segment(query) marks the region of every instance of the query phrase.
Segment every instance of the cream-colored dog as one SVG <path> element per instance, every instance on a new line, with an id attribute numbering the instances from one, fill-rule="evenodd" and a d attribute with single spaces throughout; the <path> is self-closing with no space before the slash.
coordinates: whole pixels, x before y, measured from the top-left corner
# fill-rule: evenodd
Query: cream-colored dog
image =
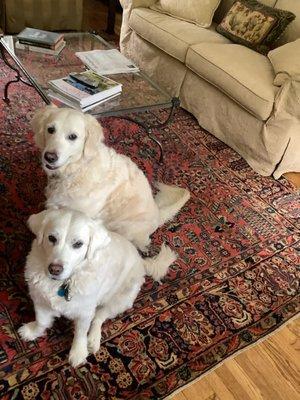
<path id="1" fill-rule="evenodd" d="M 144 174 L 128 157 L 117 153 L 103 143 L 104 136 L 101 125 L 93 117 L 71 109 L 48 106 L 36 112 L 32 121 L 36 143 L 42 152 L 42 161 L 44 169 L 49 177 L 46 193 L 47 199 L 47 207 L 68 207 L 82 212 L 91 217 L 101 219 L 109 229 L 122 235 L 135 244 L 139 249 L 144 250 L 150 242 L 149 236 L 161 225 L 175 216 L 189 198 L 189 194 L 187 190 L 158 183 L 159 194 L 154 198 L 148 181 Z"/>
<path id="2" fill-rule="evenodd" d="M 142 259 L 133 245 L 129 241 L 118 234 L 107 231 L 101 223 L 97 222 L 78 212 L 65 209 L 58 210 L 46 210 L 29 218 L 29 227 L 36 236 L 26 262 L 25 277 L 29 287 L 29 291 L 34 304 L 36 320 L 22 326 L 18 331 L 24 340 L 33 340 L 45 333 L 46 329 L 51 326 L 55 317 L 64 316 L 75 321 L 75 333 L 69 356 L 69 360 L 72 365 L 76 366 L 84 362 L 88 354 L 88 349 L 94 353 L 99 350 L 101 337 L 101 325 L 106 319 L 114 317 L 131 307 L 144 281 L 144 275 L 148 274 L 158 281 L 166 274 L 169 266 L 176 258 L 175 254 L 167 247 L 163 246 L 160 253 L 154 258 Z"/>

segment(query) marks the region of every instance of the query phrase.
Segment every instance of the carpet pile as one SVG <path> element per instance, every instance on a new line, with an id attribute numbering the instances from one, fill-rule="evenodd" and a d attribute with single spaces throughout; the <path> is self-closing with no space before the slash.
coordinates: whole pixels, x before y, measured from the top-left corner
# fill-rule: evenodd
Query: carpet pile
<path id="1" fill-rule="evenodd" d="M 228 357 L 269 334 L 285 323 L 299 312 L 300 218 L 299 194 L 284 178 L 277 181 L 259 176 L 249 168 L 237 153 L 202 129 L 191 115 L 182 110 L 178 111 L 173 122 L 161 132 L 154 132 L 164 146 L 165 162 L 159 165 L 156 145 L 147 138 L 143 130 L 134 124 L 115 118 L 103 119 L 107 143 L 120 152 L 130 156 L 144 171 L 151 183 L 157 180 L 186 187 L 191 191 L 191 199 L 176 218 L 153 234 L 153 254 L 164 240 L 178 253 L 178 258 L 160 286 L 148 278 L 132 310 L 104 324 L 102 349 L 94 356 L 89 356 L 86 364 L 75 370 L 67 362 L 72 336 L 72 324 L 63 318 L 57 321 L 46 337 L 30 343 L 22 342 L 16 331 L 20 325 L 33 319 L 33 308 L 23 277 L 24 262 L 33 238 L 25 225 L 29 215 L 43 209 L 46 178 L 41 168 L 38 151 L 33 143 L 29 122 L 35 109 L 44 105 L 32 89 L 19 83 L 10 89 L 11 105 L 0 102 L 1 127 L 0 132 L 0 272 L 0 396 L 2 400 L 15 399 L 115 399 L 160 400 L 200 376 Z M 9 69 L 0 63 L 0 91 L 10 74 Z M 165 118 L 165 111 L 148 114 L 146 118 Z"/>

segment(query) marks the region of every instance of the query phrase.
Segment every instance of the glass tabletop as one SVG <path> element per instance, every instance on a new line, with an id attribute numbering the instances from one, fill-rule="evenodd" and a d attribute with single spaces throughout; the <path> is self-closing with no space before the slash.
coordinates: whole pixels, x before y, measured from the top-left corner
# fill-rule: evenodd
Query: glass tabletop
<path id="1" fill-rule="evenodd" d="M 48 54 L 19 49 L 15 45 L 17 38 L 13 36 L 14 48 L 14 55 L 35 83 L 48 98 L 49 81 L 67 76 L 71 72 L 80 72 L 86 69 L 83 63 L 74 53 L 81 51 L 88 51 L 98 49 L 104 50 L 114 48 L 98 35 L 87 33 L 65 33 L 64 36 L 66 43 L 65 47 L 58 56 L 53 56 Z M 146 111 L 153 108 L 167 108 L 172 106 L 172 98 L 157 85 L 143 72 L 138 73 L 109 75 L 109 77 L 122 84 L 122 94 L 111 100 L 101 104 L 89 111 L 89 113 L 97 116 L 127 114 L 131 112 L 135 112 Z"/>

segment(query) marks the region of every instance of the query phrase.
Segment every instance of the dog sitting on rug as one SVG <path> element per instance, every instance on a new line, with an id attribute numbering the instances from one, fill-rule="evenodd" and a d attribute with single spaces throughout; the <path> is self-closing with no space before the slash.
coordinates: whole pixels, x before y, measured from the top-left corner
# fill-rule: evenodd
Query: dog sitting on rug
<path id="1" fill-rule="evenodd" d="M 158 194 L 154 197 L 148 181 L 144 174 L 131 159 L 118 153 L 103 143 L 104 137 L 102 127 L 94 117 L 72 109 L 48 106 L 35 113 L 32 122 L 36 143 L 42 152 L 42 165 L 48 176 L 48 185 L 46 191 L 47 207 L 67 207 L 80 211 L 93 218 L 101 219 L 109 230 L 115 231 L 129 240 L 139 249 L 144 251 L 150 243 L 150 235 L 160 226 L 174 217 L 188 200 L 190 195 L 186 189 L 175 187 L 160 183 L 157 184 Z"/>
<path id="2" fill-rule="evenodd" d="M 106 319 L 113 318 L 131 307 L 138 294 L 143 283 L 145 274 L 152 276 L 156 280 L 160 280 L 167 272 L 169 266 L 175 261 L 176 257 L 170 248 L 163 245 L 159 254 L 153 258 L 142 259 L 137 250 L 127 239 L 116 233 L 110 232 L 99 222 L 91 219 L 80 212 L 66 209 L 43 211 L 30 217 L 28 223 L 31 230 L 36 236 L 26 262 L 25 275 L 31 297 L 34 303 L 36 320 L 23 325 L 18 331 L 24 340 L 33 340 L 44 334 L 46 329 L 52 325 L 54 318 L 62 315 L 74 321 L 75 325 L 74 337 L 69 356 L 69 362 L 75 367 L 84 362 L 88 354 L 88 348 L 93 354 L 99 350 L 101 337 L 101 326 Z"/>

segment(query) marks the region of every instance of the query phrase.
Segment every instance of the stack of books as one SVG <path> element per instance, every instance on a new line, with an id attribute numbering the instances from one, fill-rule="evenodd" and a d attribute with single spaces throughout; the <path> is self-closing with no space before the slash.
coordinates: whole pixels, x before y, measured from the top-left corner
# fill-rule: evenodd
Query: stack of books
<path id="1" fill-rule="evenodd" d="M 76 109 L 79 109 L 84 112 L 119 95 L 122 90 L 122 85 L 119 83 L 109 78 L 100 75 L 90 70 L 78 73 L 72 73 L 63 78 L 49 81 L 50 90 L 48 93 L 52 99 Z"/>
<path id="2" fill-rule="evenodd" d="M 33 51 L 36 52 L 40 52 L 52 55 L 58 55 L 66 45 L 63 34 L 52 32 L 50 32 L 32 28 L 25 28 L 21 33 L 17 35 L 16 48 Z"/>

